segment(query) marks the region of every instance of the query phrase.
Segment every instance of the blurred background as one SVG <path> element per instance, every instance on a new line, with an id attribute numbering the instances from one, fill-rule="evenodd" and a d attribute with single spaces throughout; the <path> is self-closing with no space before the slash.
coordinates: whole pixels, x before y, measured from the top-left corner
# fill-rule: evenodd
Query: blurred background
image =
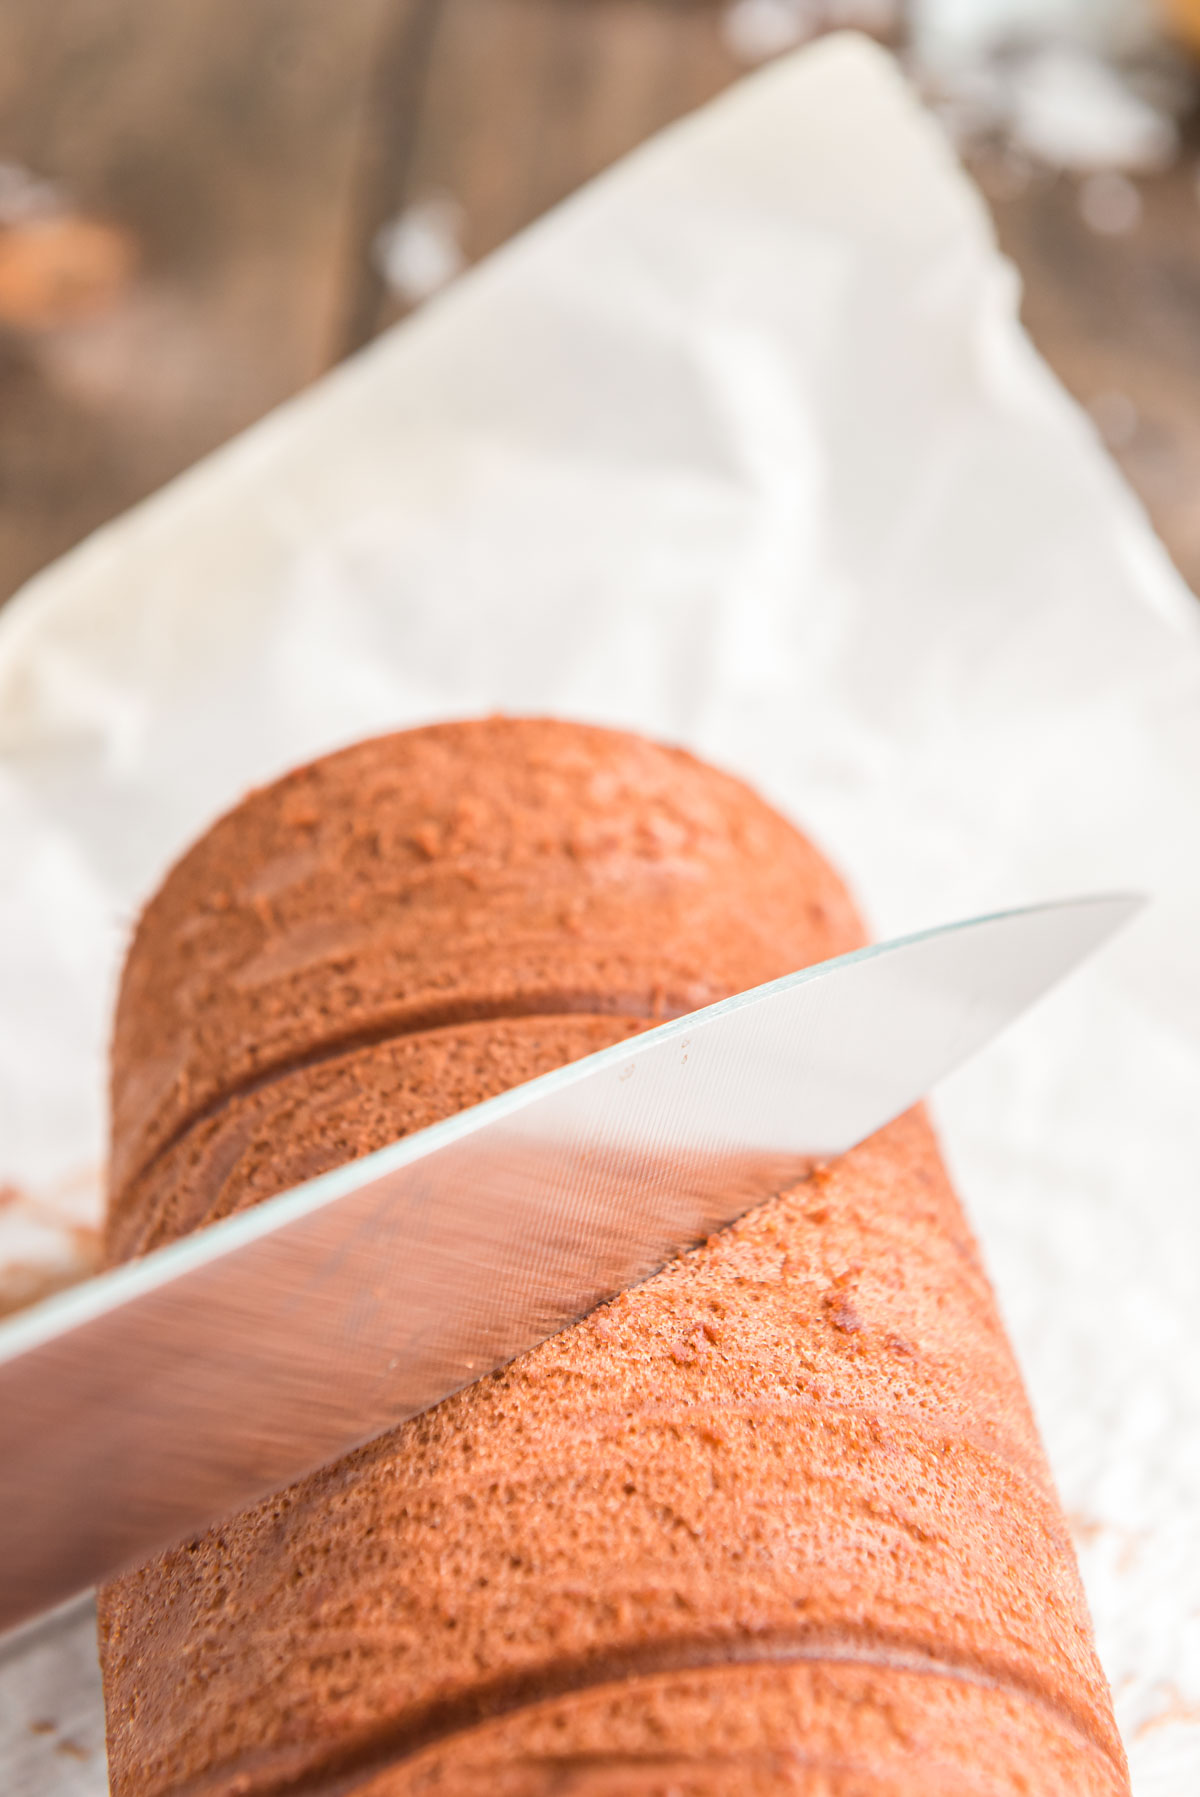
<path id="1" fill-rule="evenodd" d="M 1027 327 L 1122 464 L 1186 579 L 1200 587 L 1200 225 L 1200 0 L 168 0 L 0 0 L 0 603 L 45 563 L 372 338 L 615 159 L 749 70 L 827 30 L 857 26 L 891 45 L 927 96 L 986 195 L 1001 244 L 1021 271 Z"/>

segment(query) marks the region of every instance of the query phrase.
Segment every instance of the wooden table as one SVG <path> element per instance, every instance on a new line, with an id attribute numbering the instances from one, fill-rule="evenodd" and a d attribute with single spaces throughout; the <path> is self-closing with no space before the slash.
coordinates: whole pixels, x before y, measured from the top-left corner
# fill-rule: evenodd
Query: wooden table
<path id="1" fill-rule="evenodd" d="M 170 0 L 5 0 L 0 11 L 0 158 L 59 184 L 57 218 L 12 216 L 0 235 L 0 337 L 0 599 L 62 550 L 313 379 L 404 312 L 377 267 L 379 231 L 408 208 L 431 201 L 458 224 L 463 258 L 483 255 L 654 130 L 712 96 L 743 71 L 725 42 L 718 0 Z M 1200 581 L 1200 327 L 1200 213 L 1191 155 L 1174 172 L 1141 185 L 1142 221 L 1122 236 L 1100 236 L 1082 221 L 1077 183 L 1062 176 L 1013 181 L 1011 166 L 985 159 L 978 172 L 993 201 L 1000 239 L 1024 274 L 1030 330 L 1069 387 L 1096 411 L 1185 576 Z"/>

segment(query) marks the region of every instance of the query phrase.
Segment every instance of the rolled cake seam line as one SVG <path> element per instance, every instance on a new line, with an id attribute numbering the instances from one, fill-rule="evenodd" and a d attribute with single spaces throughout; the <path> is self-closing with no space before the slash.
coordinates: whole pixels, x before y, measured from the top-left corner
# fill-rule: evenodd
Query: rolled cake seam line
<path id="1" fill-rule="evenodd" d="M 777 1488 L 750 1502 L 736 1489 L 725 1495 L 745 1524 L 743 1544 L 748 1553 L 761 1549 L 731 1580 L 723 1560 L 702 1567 L 694 1554 L 679 1560 L 674 1580 L 665 1574 L 611 1582 L 605 1590 L 600 1610 L 627 1605 L 662 1643 L 688 1639 L 686 1632 L 673 1632 L 668 1614 L 682 1580 L 693 1613 L 707 1614 L 708 1633 L 726 1623 L 733 1635 L 796 1636 L 779 1612 L 808 1607 L 803 1596 L 775 1603 L 776 1616 L 768 1619 L 774 1596 L 771 1553 L 786 1550 L 786 1541 L 757 1539 L 751 1526 L 756 1517 L 773 1518 L 798 1495 Z M 1098 1676 L 1077 1658 L 1084 1641 L 1069 1605 L 1060 1610 L 1060 1626 L 1043 1640 L 1029 1638 L 1030 1616 L 1020 1628 L 1007 1609 L 976 1613 L 972 1627 L 977 1645 L 968 1650 L 957 1627 L 943 1634 L 948 1661 L 1006 1666 L 1008 1682 L 1036 1680 L 1032 1669 L 1041 1664 L 1040 1687 L 1046 1696 L 1080 1681 L 1094 1700 L 1104 1695 Z M 942 1562 L 955 1546 L 954 1532 L 934 1538 L 912 1519 L 890 1513 L 884 1494 L 875 1486 L 856 1492 L 843 1480 L 831 1480 L 850 1511 L 858 1509 L 858 1542 L 844 1532 L 839 1541 L 858 1565 L 862 1549 L 910 1542 L 912 1578 L 893 1587 L 887 1602 L 881 1601 L 874 1636 L 893 1637 L 927 1658 L 934 1651 L 919 1629 L 889 1628 L 883 1617 L 919 1614 L 942 1578 Z M 322 1658 L 343 1656 L 349 1651 L 368 1662 L 367 1649 L 394 1659 L 396 1629 L 409 1636 L 435 1624 L 440 1606 L 434 1601 L 426 1613 L 408 1606 L 379 1611 L 376 1600 L 403 1580 L 403 1570 L 387 1563 L 355 1586 L 365 1611 L 352 1630 L 335 1623 L 318 1624 L 305 1630 L 305 1648 Z M 574 1605 L 579 1630 L 596 1637 L 607 1625 L 586 1602 L 591 1589 L 580 1568 L 581 1584 L 565 1583 L 553 1567 L 538 1569 L 535 1545 L 510 1539 L 506 1549 L 532 1555 L 530 1574 L 496 1581 L 487 1589 L 486 1613 L 498 1629 L 528 1605 L 549 1600 Z M 962 1575 L 983 1574 L 999 1545 L 989 1532 L 991 1520 L 1010 1511 L 1016 1494 L 1004 1488 L 1016 1480 L 1027 1515 L 1023 1533 L 1042 1537 L 1060 1558 L 1069 1548 L 1056 1527 L 1055 1506 L 1020 1470 L 993 1460 L 1002 1476 L 990 1506 L 980 1506 L 980 1533 L 957 1541 Z M 815 1606 L 827 1613 L 798 1630 L 805 1640 L 854 1635 L 855 1627 L 845 1592 L 820 1582 L 820 1553 L 810 1565 L 803 1555 L 790 1571 L 817 1578 Z M 476 1641 L 484 1601 L 467 1586 L 457 1618 L 465 1646 Z M 1034 1604 L 1053 1605 L 1057 1596 L 1054 1579 L 1028 1587 Z M 362 1463 L 353 1464 L 336 1488 L 321 1491 L 325 1500 L 353 1487 Z M 608 1631 L 615 1655 L 628 1652 L 629 1624 Z M 430 1496 L 420 1490 L 405 1502 L 405 1514 L 414 1521 Z M 260 1630 L 256 1639 L 261 1652 L 284 1639 L 278 1630 Z M 266 1529 L 276 1512 L 268 1499 L 256 1520 Z M 656 1509 L 662 1494 L 648 1494 Z"/>
<path id="2" fill-rule="evenodd" d="M 426 1024 L 419 1016 L 410 1028 L 407 1024 L 358 1033 L 352 1037 L 319 1043 L 302 1055 L 294 1056 L 227 1088 L 193 1113 L 152 1154 L 139 1171 L 109 1193 L 107 1222 L 110 1238 L 126 1212 L 137 1208 L 143 1189 L 178 1150 L 207 1125 L 220 1122 L 248 1100 L 271 1093 L 305 1072 L 333 1069 L 375 1049 L 430 1040 L 434 1045 L 474 1026 L 508 1022 L 517 1023 L 591 1022 L 615 1026 L 627 1022 L 631 1036 L 664 1020 L 632 1009 L 567 1008 L 558 1002 L 544 1009 L 526 1004 L 511 1009 L 499 1002 L 491 1008 Z M 118 1258 L 126 1261 L 158 1245 L 155 1215 L 145 1217 L 139 1237 L 123 1241 Z M 212 1207 L 186 1222 L 186 1230 L 197 1229 L 230 1213 L 227 1209 Z"/>
<path id="3" fill-rule="evenodd" d="M 544 988 L 578 978 L 609 993 L 632 982 L 649 993 L 680 983 L 674 1008 L 685 1010 L 778 973 L 773 937 L 792 937 L 791 966 L 857 944 L 864 936 L 847 893 L 813 847 L 745 786 L 681 751 L 621 732 L 542 719 L 485 718 L 384 736 L 343 749 L 245 797 L 181 857 L 145 909 L 132 943 L 114 1030 L 114 1184 L 121 1185 L 153 1134 L 174 1128 L 176 1109 L 216 1073 L 211 1060 L 295 1016 L 295 993 L 331 1008 L 387 1006 L 400 977 L 417 996 L 433 996 L 442 982 L 470 986 L 476 954 L 462 958 L 463 927 L 486 916 L 489 977 L 504 973 L 509 953 L 533 949 L 533 982 Z M 240 960 L 279 937 L 318 927 L 324 932 L 318 960 L 270 978 L 260 1000 L 237 993 Z M 431 879 L 442 883 L 455 927 L 439 939 L 437 917 L 395 914 L 404 895 Z M 196 919 L 212 910 L 211 925 L 242 942 L 234 965 L 192 939 Z M 669 814 L 683 830 L 676 852 L 641 854 L 641 832 Z M 283 908 L 260 890 L 262 861 L 282 854 L 292 882 Z M 383 830 L 386 850 L 359 866 L 357 845 Z M 751 908 L 740 932 L 721 934 L 740 899 Z M 299 871 L 293 866 L 297 829 L 308 844 L 310 827 L 318 830 Z M 420 974 L 430 928 L 435 949 L 432 988 Z M 366 925 L 355 909 L 361 898 L 384 906 Z M 172 1041 L 180 1056 L 174 1068 L 160 1064 Z M 465 835 L 458 829 L 464 805 L 473 816 Z M 299 811 L 294 806 L 297 786 L 309 792 Z M 531 890 L 536 916 L 518 901 Z M 242 898 L 232 889 L 255 876 Z M 722 966 L 713 984 L 713 947 Z M 437 843 L 426 841 L 435 814 Z M 759 927 L 746 927 L 765 904 Z"/>
<path id="4" fill-rule="evenodd" d="M 649 1027 L 687 1014 L 688 1008 L 627 994 L 606 1001 L 604 993 L 591 991 L 567 992 L 557 991 L 489 1000 L 456 999 L 438 1004 L 425 1004 L 358 1030 L 326 1035 L 301 1052 L 293 1052 L 230 1081 L 184 1116 L 132 1171 L 124 1170 L 109 1202 L 115 1206 L 127 1190 L 145 1178 L 193 1130 L 236 1102 L 295 1074 L 391 1042 L 432 1035 L 472 1023 L 562 1018 L 626 1018 L 643 1022 Z"/>
<path id="5" fill-rule="evenodd" d="M 216 1797 L 224 1791 L 237 1791 L 240 1797 L 344 1797 L 370 1779 L 431 1749 L 524 1712 L 548 1707 L 566 1698 L 690 1673 L 760 1666 L 836 1666 L 937 1678 L 1008 1695 L 1036 1707 L 1119 1772 L 1122 1762 L 1112 1754 L 1115 1743 L 1094 1727 L 1091 1719 L 1007 1665 L 933 1656 L 899 1640 L 874 1646 L 843 1633 L 841 1639 L 775 1631 L 754 1639 L 719 1638 L 647 1643 L 641 1655 L 628 1649 L 570 1660 L 559 1657 L 425 1706 L 422 1712 L 382 1725 L 330 1751 L 323 1763 L 289 1771 L 263 1766 L 263 1779 L 256 1779 L 244 1756 L 172 1789 L 171 1797 Z"/>

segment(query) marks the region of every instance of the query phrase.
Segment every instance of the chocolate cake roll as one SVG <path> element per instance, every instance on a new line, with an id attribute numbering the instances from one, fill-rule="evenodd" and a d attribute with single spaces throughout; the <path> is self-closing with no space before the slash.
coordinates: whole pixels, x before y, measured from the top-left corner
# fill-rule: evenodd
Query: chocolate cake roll
<path id="1" fill-rule="evenodd" d="M 589 1797 L 796 1793 L 809 1797 L 1128 1797 L 1127 1776 L 1066 1530 L 984 1270 L 923 1114 L 914 1112 L 569 1329 L 403 1427 L 111 1584 L 101 1596 L 101 1635 L 113 1797 Z M 143 915 L 126 967 L 114 1037 L 110 1254 L 125 1259 L 664 1018 L 858 945 L 863 934 L 842 885 L 810 845 L 743 785 L 679 752 L 614 732 L 547 721 L 495 719 L 410 731 L 328 757 L 249 797 L 184 857 Z"/>

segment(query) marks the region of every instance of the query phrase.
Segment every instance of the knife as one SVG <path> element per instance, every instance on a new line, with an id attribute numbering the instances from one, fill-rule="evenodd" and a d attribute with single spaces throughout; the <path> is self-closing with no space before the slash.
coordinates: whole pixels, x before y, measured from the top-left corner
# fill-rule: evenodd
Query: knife
<path id="1" fill-rule="evenodd" d="M 527 1083 L 37 1306 L 0 1327 L 0 1630 L 13 1626 L 265 1495 L 487 1374 L 892 1120 L 1101 944 L 1141 906 L 1140 898 L 1113 894 L 1001 913 L 935 929 L 815 965 L 668 1023 Z"/>

